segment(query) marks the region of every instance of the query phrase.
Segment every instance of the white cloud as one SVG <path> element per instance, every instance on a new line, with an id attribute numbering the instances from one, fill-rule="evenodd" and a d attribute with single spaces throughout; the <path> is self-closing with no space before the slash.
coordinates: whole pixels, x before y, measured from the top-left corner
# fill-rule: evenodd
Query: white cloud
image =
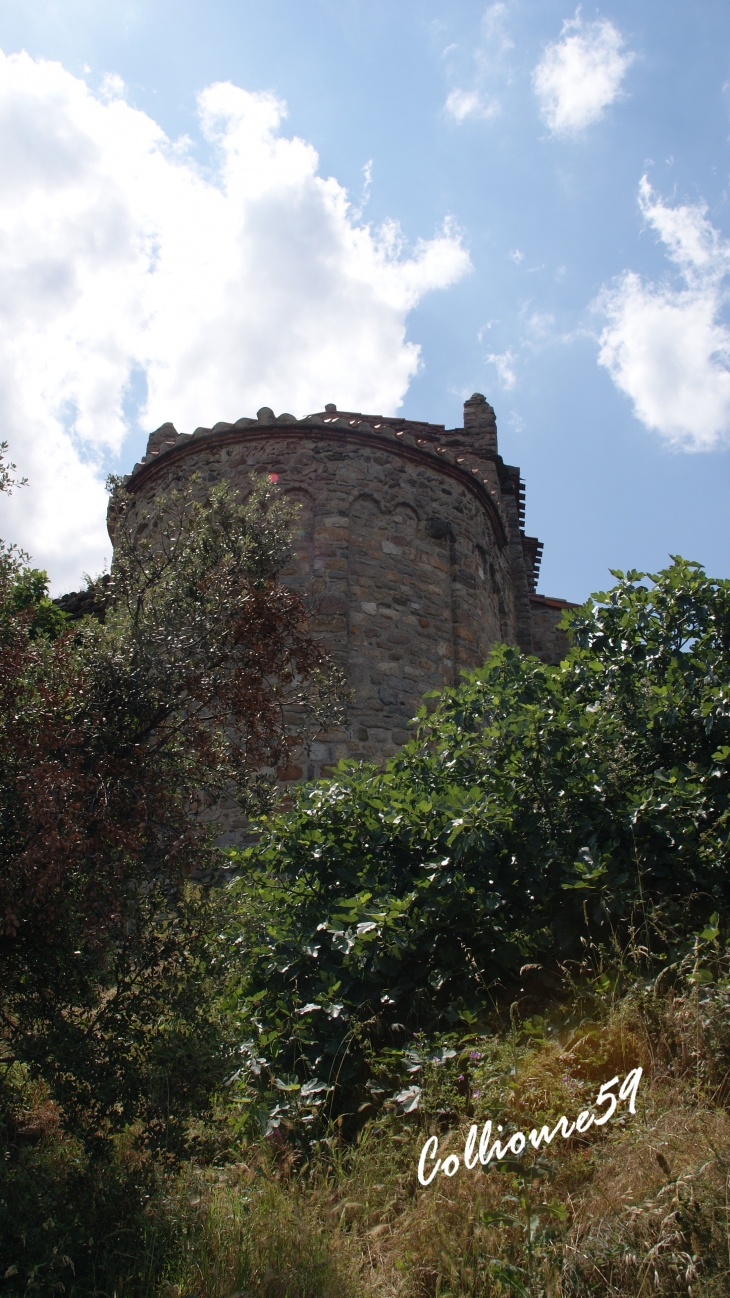
<path id="1" fill-rule="evenodd" d="M 23 543 L 63 588 L 76 583 L 83 568 L 94 572 L 110 549 L 104 525 L 103 461 L 121 450 L 129 428 L 124 408 L 134 376 L 145 375 L 149 395 L 142 419 L 150 429 L 170 418 L 181 431 L 254 412 L 264 404 L 303 415 L 332 399 L 341 407 L 386 412 L 396 410 L 419 364 L 419 347 L 405 339 L 407 314 L 426 292 L 455 283 L 471 266 L 453 225 L 407 251 L 396 222 L 377 229 L 362 224 L 338 181 L 317 175 L 318 156 L 310 144 L 279 134 L 285 106 L 269 93 L 250 93 L 228 83 L 212 85 L 198 99 L 202 130 L 218 164 L 212 177 L 194 163 L 186 140 L 171 142 L 153 119 L 127 105 L 119 77 L 107 77 L 98 97 L 58 64 L 0 54 L 0 425 L 30 486 L 1 502 L 1 534 Z"/>
<path id="2" fill-rule="evenodd" d="M 501 0 L 488 6 L 482 18 L 482 26 L 486 39 L 497 39 L 503 49 L 513 48 L 514 43 L 506 33 L 504 24 L 508 16 L 508 6 Z"/>
<path id="3" fill-rule="evenodd" d="M 500 106 L 496 100 L 488 100 L 476 91 L 468 91 L 456 88 L 452 91 L 447 98 L 445 106 L 447 112 L 459 125 L 470 116 L 488 120 L 498 115 L 500 111 Z"/>
<path id="4" fill-rule="evenodd" d="M 671 207 L 655 195 L 646 177 L 642 179 L 638 198 L 644 218 L 659 236 L 679 277 L 679 283 L 645 283 L 637 273 L 626 271 L 612 288 L 604 290 L 594 305 L 609 318 L 600 338 L 599 363 L 607 368 L 616 386 L 631 398 L 637 418 L 677 448 L 693 451 L 709 450 L 730 443 L 730 330 L 720 317 L 727 298 L 725 279 L 730 271 L 730 245 L 708 221 L 704 204 Z"/>
<path id="5" fill-rule="evenodd" d="M 526 333 L 533 342 L 541 342 L 555 337 L 555 317 L 552 313 L 535 311 L 528 318 L 525 325 Z"/>
<path id="6" fill-rule="evenodd" d="M 497 370 L 500 383 L 503 389 L 508 391 L 514 388 L 516 381 L 516 374 L 514 368 L 515 357 L 512 350 L 508 349 L 504 352 L 499 354 L 491 353 L 487 354 L 486 358 L 487 362 L 494 365 Z"/>
<path id="7" fill-rule="evenodd" d="M 500 2 L 491 4 L 484 12 L 481 22 L 481 37 L 470 50 L 468 61 L 470 68 L 463 79 L 472 82 L 472 88 L 457 87 L 450 92 L 445 102 L 445 111 L 459 125 L 469 118 L 492 120 L 502 112 L 499 94 L 510 79 L 509 54 L 514 45 L 506 30 L 508 11 L 506 4 Z M 458 45 L 450 45 L 442 53 L 443 58 L 459 49 Z"/>
<path id="8" fill-rule="evenodd" d="M 539 102 L 542 117 L 552 133 L 559 135 L 576 134 L 601 118 L 607 108 L 621 96 L 621 81 L 636 55 L 624 48 L 625 42 L 617 28 L 607 18 L 584 24 L 578 8 L 575 18 L 564 22 L 560 40 L 548 45 L 533 73 L 533 86 Z"/>
<path id="9" fill-rule="evenodd" d="M 100 86 L 99 95 L 103 100 L 112 100 L 124 97 L 125 87 L 123 79 L 117 73 L 106 73 L 103 78 Z M 87 73 L 92 70 L 86 68 Z"/>

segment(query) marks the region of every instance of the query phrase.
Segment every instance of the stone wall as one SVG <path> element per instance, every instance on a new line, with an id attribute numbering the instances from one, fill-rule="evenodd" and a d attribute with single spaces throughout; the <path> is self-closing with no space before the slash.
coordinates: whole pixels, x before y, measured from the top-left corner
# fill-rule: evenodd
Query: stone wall
<path id="1" fill-rule="evenodd" d="M 181 485 L 195 470 L 202 496 L 213 482 L 225 480 L 246 495 L 252 473 L 274 474 L 282 491 L 302 505 L 296 553 L 281 579 L 304 592 L 311 612 L 314 630 L 346 672 L 354 697 L 345 732 L 321 736 L 302 765 L 284 774 L 288 778 L 315 778 L 343 756 L 381 761 L 407 739 L 407 727 L 425 692 L 458 682 L 461 671 L 481 664 L 494 642 L 501 640 L 533 651 L 534 588 L 542 545 L 523 534 L 524 492 L 518 469 L 505 464 L 498 452 L 495 413 L 479 393 L 465 403 L 464 427 L 450 430 L 438 425 L 336 411 L 334 405 L 303 420 L 262 409 L 255 420 L 246 418 L 180 436 L 169 423 L 150 436 L 146 457 L 124 481 L 140 523 L 153 510 L 156 495 Z M 538 605 L 538 642 L 554 655 L 557 633 L 545 630 L 542 604 Z M 108 521 L 113 541 L 113 514 Z"/>
<path id="2" fill-rule="evenodd" d="M 556 665 L 563 660 L 569 651 L 570 645 L 567 634 L 558 626 L 566 610 L 578 606 L 565 600 L 547 597 L 533 593 L 530 598 L 532 621 L 533 653 L 548 664 Z"/>

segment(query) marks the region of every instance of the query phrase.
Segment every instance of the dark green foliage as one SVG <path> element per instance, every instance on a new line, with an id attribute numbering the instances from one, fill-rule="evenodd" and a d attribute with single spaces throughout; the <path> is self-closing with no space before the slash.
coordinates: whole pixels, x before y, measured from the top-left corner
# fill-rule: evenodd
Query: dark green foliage
<path id="1" fill-rule="evenodd" d="M 47 599 L 45 574 L 32 570 L 14 548 L 0 550 L 0 1125 L 3 1129 L 0 1198 L 7 1204 L 24 1196 L 44 1212 L 44 1158 L 29 1158 L 17 1086 L 43 1085 L 57 1130 L 78 1142 L 77 1166 L 60 1177 L 70 1201 L 41 1235 L 21 1223 L 20 1235 L 34 1243 L 17 1250 L 18 1228 L 0 1212 L 0 1255 L 12 1244 L 22 1262 L 15 1283 L 22 1293 L 38 1265 L 35 1289 L 44 1293 L 49 1267 L 67 1286 L 75 1268 L 77 1292 L 91 1292 L 99 1251 L 88 1252 L 74 1222 L 94 1219 L 105 1167 L 123 1199 L 134 1180 L 134 1159 L 173 1160 L 196 1150 L 190 1124 L 207 1119 L 215 1091 L 231 1068 L 229 1028 L 218 1008 L 212 972 L 222 892 L 210 885 L 224 863 L 214 841 L 221 828 L 209 814 L 224 795 L 246 810 L 268 805 L 275 781 L 261 772 L 285 759 L 300 733 L 336 709 L 324 653 L 305 631 L 301 599 L 280 585 L 275 574 L 288 553 L 293 512 L 266 480 L 256 483 L 245 506 L 222 487 L 201 502 L 194 497 L 197 484 L 158 503 L 158 515 L 142 530 L 129 525 L 128 499 L 117 486 L 115 560 L 105 590 L 105 617 L 69 622 Z M 128 1139 L 132 1171 L 118 1163 L 115 1152 L 120 1139 Z M 68 1266 L 57 1261 L 76 1240 Z"/>
<path id="2" fill-rule="evenodd" d="M 43 981 L 41 960 L 27 959 L 25 983 L 19 991 L 17 962 L 8 963 L 9 982 L 3 1004 L 16 1013 L 6 1058 L 21 1061 L 29 1076 L 43 1078 L 62 1114 L 65 1130 L 82 1138 L 87 1149 L 99 1151 L 113 1133 L 137 1122 L 140 1144 L 178 1155 L 184 1150 L 189 1118 L 208 1109 L 211 1093 L 220 1082 L 225 1068 L 227 1033 L 219 1015 L 213 1011 L 214 990 L 209 979 L 211 907 L 204 891 L 187 885 L 177 891 L 154 887 L 126 906 L 127 932 L 109 933 L 103 943 L 87 941 L 78 929 L 68 937 L 83 944 L 73 951 L 50 929 L 44 960 L 54 979 Z M 4 1099 L 0 1074 L 0 1103 Z"/>
<path id="3" fill-rule="evenodd" d="M 727 980 L 721 957 L 728 919 L 728 762 L 730 758 L 730 585 L 679 559 L 653 578 L 618 574 L 614 589 L 570 615 L 573 650 L 557 669 L 500 645 L 483 667 L 421 711 L 413 740 L 383 771 L 350 765 L 298 795 L 292 810 L 263 821 L 257 846 L 228 856 L 238 878 L 228 889 L 206 886 L 222 859 L 202 816 L 224 792 L 247 808 L 264 807 L 271 787 L 257 772 L 287 753 L 295 716 L 325 720 L 329 703 L 320 651 L 302 634 L 301 605 L 275 582 L 291 519 L 263 483 L 246 508 L 218 489 L 206 503 L 175 496 L 137 533 L 119 495 L 117 559 L 105 591 L 105 620 L 60 621 L 48 610 L 44 576 L 8 550 L 0 574 L 0 961 L 0 1292 L 139 1295 L 163 1293 L 165 1277 L 219 1298 L 238 1285 L 262 1294 L 346 1292 L 350 1267 L 326 1263 L 334 1170 L 342 1136 L 386 1141 L 362 1195 L 357 1173 L 338 1214 L 337 1239 L 362 1215 L 363 1258 L 382 1224 L 413 1212 L 397 1267 L 411 1277 L 414 1257 L 431 1249 L 432 1292 L 507 1292 L 515 1275 L 533 1274 L 532 1212 L 526 1187 L 510 1183 L 511 1201 L 485 1176 L 482 1225 L 469 1236 L 466 1198 L 426 1210 L 414 1194 L 413 1151 L 405 1147 L 392 1193 L 386 1165 L 426 1122 L 440 1130 L 489 1112 L 521 1124 L 524 1104 L 566 1103 L 635 1061 L 640 1019 L 664 1077 L 714 1096 L 725 1085 Z M 286 1185 L 303 1151 L 325 1178 L 317 1210 Z M 601 965 L 588 978 L 585 952 L 621 946 L 632 942 L 632 967 Z M 546 1264 L 562 1250 L 547 1189 L 539 1242 Z M 713 1257 L 723 1243 L 724 1180 L 706 1215 Z M 583 1035 L 567 1066 L 548 1028 L 558 1021 Z M 600 1027 L 628 980 L 637 1014 Z M 483 1285 L 455 1276 L 465 1257 L 481 1273 Z M 262 1129 L 269 1138 L 241 1154 L 241 1137 Z M 580 991 L 560 1010 L 567 968 Z M 483 1229 L 502 1235 L 484 1264 Z M 572 1195 L 590 1176 L 576 1164 Z M 513 1271 L 488 1269 L 505 1252 Z M 179 1193 L 170 1188 L 185 1157 Z"/>
<path id="4" fill-rule="evenodd" d="M 153 1230 L 145 1212 L 156 1189 L 155 1169 L 149 1162 L 124 1160 L 111 1145 L 92 1158 L 82 1145 L 60 1132 L 51 1104 L 18 1077 L 10 1109 L 6 1108 L 2 1134 L 5 1157 L 0 1167 L 0 1292 L 4 1295 L 85 1295 L 102 1293 L 135 1294 L 160 1271 L 160 1258 L 155 1256 Z"/>
<path id="5" fill-rule="evenodd" d="M 384 771 L 343 765 L 334 778 L 302 792 L 294 810 L 267 823 L 260 844 L 239 857 L 239 919 L 231 937 L 231 1007 L 239 1018 L 247 1080 L 281 1113 L 311 1109 L 325 1094 L 310 1087 L 339 1085 L 339 1106 L 352 1103 L 352 1084 L 366 1082 L 368 1053 L 414 1032 L 474 1021 L 499 1000 L 518 992 L 527 976 L 544 997 L 561 962 L 579 957 L 586 941 L 618 942 L 639 922 L 647 954 L 696 929 L 711 912 L 728 913 L 728 760 L 730 756 L 730 582 L 709 580 L 699 566 L 678 560 L 657 576 L 617 573 L 618 585 L 569 616 L 574 648 L 562 664 L 554 669 L 503 645 L 495 649 L 485 666 L 420 714 L 417 735 Z"/>
<path id="6" fill-rule="evenodd" d="M 43 636 L 54 638 L 61 633 L 69 620 L 48 596 L 48 576 L 45 571 L 26 567 L 24 561 L 28 557 L 13 548 L 0 548 L 0 566 L 3 571 L 2 589 L 4 601 L 0 607 L 0 620 L 9 621 L 30 610 L 31 615 L 27 630 L 31 639 Z"/>

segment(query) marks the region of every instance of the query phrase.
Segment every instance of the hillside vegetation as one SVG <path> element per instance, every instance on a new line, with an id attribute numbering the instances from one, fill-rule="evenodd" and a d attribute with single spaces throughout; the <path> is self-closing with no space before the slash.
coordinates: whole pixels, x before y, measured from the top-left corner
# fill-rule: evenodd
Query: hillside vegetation
<path id="1" fill-rule="evenodd" d="M 306 632 L 302 607 L 276 583 L 292 521 L 263 483 L 244 509 L 218 488 L 206 506 L 181 497 L 169 502 L 173 544 L 131 537 L 119 549 L 99 617 L 69 624 L 46 597 L 45 577 L 12 549 L 3 550 L 0 597 L 0 902 L 0 1295 L 59 1294 L 124 1298 L 434 1298 L 722 1295 L 730 1290 L 730 991 L 728 841 L 730 735 L 730 585 L 677 558 L 661 574 L 615 573 L 615 586 L 569 615 L 572 652 L 554 669 L 503 645 L 457 687 L 425 701 L 410 742 L 383 770 L 344 765 L 276 812 L 261 766 L 274 767 L 287 745 L 337 714 L 339 683 Z M 221 853 L 206 810 L 224 795 L 259 819 L 249 848 Z M 465 1145 L 489 1123 L 507 1155 L 466 1166 Z M 564 1133 L 532 1143 L 516 1134 L 553 1130 L 565 1114 Z"/>

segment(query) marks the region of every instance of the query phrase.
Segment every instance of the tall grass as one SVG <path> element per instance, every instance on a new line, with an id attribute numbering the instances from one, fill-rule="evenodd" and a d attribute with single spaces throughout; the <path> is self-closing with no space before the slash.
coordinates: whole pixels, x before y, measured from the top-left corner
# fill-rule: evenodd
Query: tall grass
<path id="1" fill-rule="evenodd" d="M 449 1099 L 425 1117 L 378 1117 L 364 1128 L 357 1146 L 347 1149 L 336 1141 L 307 1166 L 298 1165 L 290 1149 L 251 1146 L 239 1166 L 197 1172 L 188 1186 L 196 1220 L 169 1273 L 175 1294 L 220 1298 L 239 1291 L 260 1298 L 295 1298 L 333 1294 L 387 1298 L 589 1298 L 648 1298 L 648 1294 L 717 1298 L 730 1292 L 730 1117 L 725 1108 L 730 1034 L 727 991 L 723 984 L 663 992 L 653 984 L 637 984 L 620 996 L 614 984 L 592 1016 L 560 1038 L 514 1041 L 514 1032 L 469 1042 L 483 1058 L 472 1066 L 469 1082 L 480 1093 L 455 1122 Z M 461 1150 L 469 1123 L 491 1111 L 522 1128 L 580 1110 L 594 1096 L 597 1083 L 639 1064 L 645 1069 L 635 1116 L 625 1113 L 598 1133 L 553 1144 L 548 1153 L 522 1163 L 441 1177 L 425 1189 L 416 1180 L 416 1157 L 427 1131 L 441 1131 L 439 1155 Z M 440 1099 L 448 1088 L 440 1078 Z"/>
<path id="2" fill-rule="evenodd" d="M 131 1140 L 118 1146 L 106 1177 L 92 1183 L 41 1094 L 26 1095 L 25 1148 L 5 1162 L 2 1211 L 33 1216 L 33 1230 L 20 1219 L 1 1228 L 0 1294 L 106 1295 L 110 1298 L 478 1298 L 670 1298 L 724 1298 L 730 1291 L 730 1117 L 727 1106 L 730 1065 L 730 992 L 722 978 L 712 984 L 635 982 L 627 988 L 597 979 L 569 1027 L 571 1006 L 561 1006 L 563 1031 L 551 1032 L 538 1020 L 469 1040 L 471 1058 L 466 1076 L 433 1064 L 423 1074 L 423 1109 L 404 1116 L 384 1111 L 369 1120 L 352 1146 L 341 1141 L 337 1127 L 309 1160 L 284 1136 L 243 1143 L 220 1137 L 226 1114 L 206 1156 L 178 1168 L 145 1165 Z M 426 1189 L 416 1180 L 417 1155 L 428 1132 L 439 1132 L 439 1156 L 461 1150 L 470 1123 L 489 1116 L 525 1129 L 590 1105 L 600 1082 L 640 1064 L 644 1069 L 635 1116 L 625 1112 L 599 1131 L 553 1143 L 547 1152 L 515 1163 L 439 1177 Z M 43 1217 L 53 1183 L 59 1207 L 55 1223 L 43 1230 Z M 44 1234 L 49 1245 L 35 1274 L 28 1263 L 41 1257 Z"/>

